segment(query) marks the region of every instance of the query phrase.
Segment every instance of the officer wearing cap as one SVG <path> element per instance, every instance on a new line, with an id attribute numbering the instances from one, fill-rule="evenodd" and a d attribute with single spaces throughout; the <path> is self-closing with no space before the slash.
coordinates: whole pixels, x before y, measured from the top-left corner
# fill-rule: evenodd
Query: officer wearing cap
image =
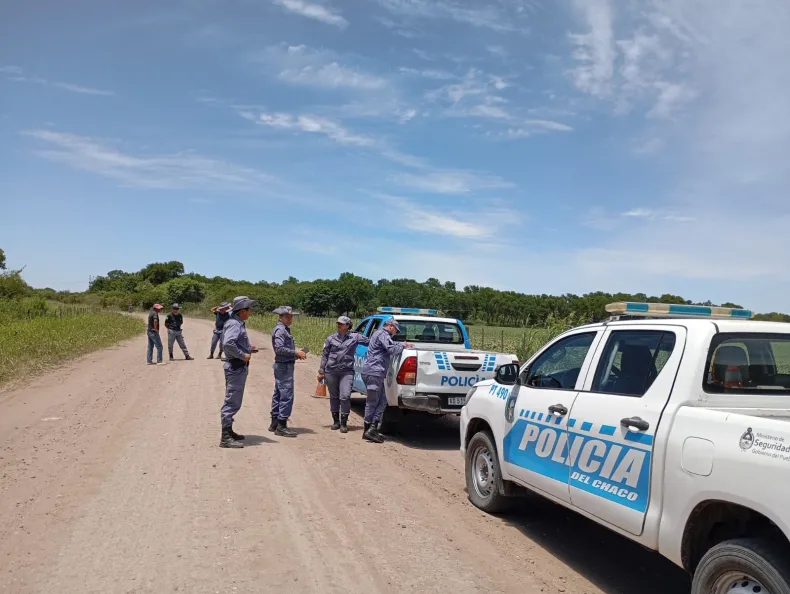
<path id="1" fill-rule="evenodd" d="M 251 354 L 257 350 L 249 342 L 245 322 L 252 313 L 251 308 L 255 306 L 257 302 L 245 296 L 239 296 L 233 299 L 231 316 L 224 325 L 222 332 L 222 342 L 227 360 L 224 366 L 224 370 L 226 385 L 225 400 L 221 410 L 221 421 L 222 431 L 220 447 L 229 448 L 242 448 L 244 436 L 233 431 L 233 419 L 235 415 L 241 408 Z"/>
<path id="2" fill-rule="evenodd" d="M 393 317 L 385 319 L 382 326 L 371 336 L 368 350 L 361 374 L 367 392 L 365 410 L 363 439 L 377 443 L 383 443 L 383 436 L 377 431 L 377 426 L 387 405 L 387 400 L 384 383 L 388 368 L 392 357 L 400 354 L 404 349 L 413 346 L 408 343 L 400 343 L 393 341 L 392 337 L 400 330 L 400 326 Z"/>
<path id="3" fill-rule="evenodd" d="M 271 423 L 269 430 L 282 437 L 296 437 L 296 432 L 286 426 L 292 411 L 294 395 L 294 368 L 296 359 L 306 359 L 306 354 L 304 350 L 296 348 L 290 329 L 295 313 L 290 306 L 280 306 L 272 312 L 279 315 L 279 320 L 272 333 L 272 344 L 275 360 L 273 367 L 274 371 L 275 386 L 271 409 Z"/>
<path id="4" fill-rule="evenodd" d="M 168 349 L 170 361 L 174 361 L 173 347 L 175 342 L 177 342 L 185 356 L 185 360 L 195 360 L 189 354 L 188 349 L 183 338 L 182 332 L 183 316 L 180 312 L 180 307 L 178 303 L 173 303 L 171 313 L 166 316 L 165 325 L 168 330 Z"/>
<path id="5" fill-rule="evenodd" d="M 147 336 L 148 340 L 147 353 L 147 365 L 155 365 L 162 362 L 163 356 L 163 347 L 159 331 L 159 313 L 164 307 L 157 303 L 152 306 L 152 311 L 148 314 L 147 329 Z M 157 350 L 157 362 L 153 362 L 153 350 L 155 346 Z"/>
<path id="6" fill-rule="evenodd" d="M 225 324 L 230 317 L 231 304 L 224 300 L 220 305 L 214 307 L 210 310 L 215 316 L 215 328 L 213 332 L 210 350 L 210 354 L 207 359 L 213 359 L 215 347 L 219 344 L 218 359 L 222 358 L 223 349 L 222 336 L 222 331 Z"/>
<path id="7" fill-rule="evenodd" d="M 325 342 L 318 374 L 318 381 L 325 380 L 330 396 L 330 410 L 333 420 L 332 430 L 340 430 L 342 434 L 348 432 L 347 423 L 350 412 L 350 396 L 353 384 L 354 370 L 354 356 L 358 344 L 368 345 L 370 340 L 360 333 L 350 331 L 352 320 L 346 316 L 340 316 L 337 320 L 337 332 L 329 336 Z"/>

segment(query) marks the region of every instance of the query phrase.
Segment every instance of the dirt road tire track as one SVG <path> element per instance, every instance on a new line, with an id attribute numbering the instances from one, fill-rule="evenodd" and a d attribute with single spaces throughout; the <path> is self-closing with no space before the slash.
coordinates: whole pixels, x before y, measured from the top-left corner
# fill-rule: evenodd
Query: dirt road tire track
<path id="1" fill-rule="evenodd" d="M 592 582 L 524 535 L 533 520 L 489 517 L 470 506 L 464 493 L 463 464 L 451 436 L 453 420 L 432 427 L 441 437 L 425 436 L 435 421 L 382 446 L 362 442 L 360 417 L 352 415 L 349 434 L 329 431 L 328 401 L 309 398 L 315 387 L 316 358 L 297 365 L 297 401 L 290 425 L 301 433 L 296 439 L 279 438 L 266 431 L 272 387 L 271 355 L 265 335 L 252 332 L 253 342 L 268 348 L 253 359 L 243 408 L 236 420 L 236 430 L 248 436 L 243 450 L 219 449 L 219 414 L 224 384 L 221 362 L 206 359 L 212 326 L 203 320 L 187 320 L 184 336 L 196 361 L 146 367 L 144 337 L 80 359 L 14 391 L 0 392 L 0 593 L 115 593 L 338 592 L 554 592 L 587 593 L 626 591 L 605 586 L 606 578 L 593 574 Z"/>

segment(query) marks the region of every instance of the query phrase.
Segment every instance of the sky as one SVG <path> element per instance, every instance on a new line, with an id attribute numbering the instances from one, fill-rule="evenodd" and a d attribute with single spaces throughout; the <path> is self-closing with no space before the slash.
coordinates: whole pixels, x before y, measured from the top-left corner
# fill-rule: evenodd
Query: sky
<path id="1" fill-rule="evenodd" d="M 0 245 L 32 285 L 82 291 L 91 277 L 113 269 L 136 270 L 153 261 L 181 260 L 189 271 L 252 280 L 332 278 L 347 270 L 370 278 L 430 278 L 532 293 L 638 292 L 678 294 L 693 300 L 733 301 L 758 311 L 790 311 L 790 65 L 790 4 L 785 0 L 184 0 L 133 2 L 31 0 L 0 3 Z"/>

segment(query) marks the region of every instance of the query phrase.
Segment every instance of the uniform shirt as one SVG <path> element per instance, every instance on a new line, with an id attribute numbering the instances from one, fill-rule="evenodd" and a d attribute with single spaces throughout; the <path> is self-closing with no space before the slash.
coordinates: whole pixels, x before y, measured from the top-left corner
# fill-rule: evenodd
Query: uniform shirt
<path id="1" fill-rule="evenodd" d="M 148 316 L 148 332 L 158 332 L 157 325 L 155 325 L 155 320 L 158 324 L 159 319 L 158 312 L 152 310 Z"/>
<path id="2" fill-rule="evenodd" d="M 231 315 L 223 327 L 222 338 L 224 353 L 228 359 L 239 359 L 243 360 L 245 354 L 251 354 L 252 350 L 247 333 L 245 322 L 236 315 Z"/>
<path id="3" fill-rule="evenodd" d="M 275 327 L 272 333 L 272 346 L 275 356 L 275 362 L 294 362 L 296 358 L 295 354 L 296 350 L 294 340 L 291 334 L 290 328 L 281 322 L 278 322 Z"/>
<path id="4" fill-rule="evenodd" d="M 180 331 L 183 323 L 183 315 L 179 313 L 174 315 L 171 311 L 166 317 L 165 326 L 170 330 Z"/>
<path id="5" fill-rule="evenodd" d="M 230 312 L 215 312 L 215 326 L 216 330 L 221 331 L 226 323 L 230 318 L 231 316 Z"/>
<path id="6" fill-rule="evenodd" d="M 387 329 L 383 327 L 374 332 L 370 340 L 368 352 L 361 372 L 363 375 L 378 376 L 385 376 L 392 357 L 401 353 L 405 348 L 404 344 L 393 341 L 392 337 Z"/>
<path id="7" fill-rule="evenodd" d="M 353 372 L 354 366 L 354 355 L 358 344 L 368 345 L 371 341 L 361 333 L 347 331 L 343 337 L 337 332 L 331 335 L 326 340 L 323 349 L 323 353 L 319 369 L 320 374 L 330 373 L 331 374 L 340 374 Z"/>

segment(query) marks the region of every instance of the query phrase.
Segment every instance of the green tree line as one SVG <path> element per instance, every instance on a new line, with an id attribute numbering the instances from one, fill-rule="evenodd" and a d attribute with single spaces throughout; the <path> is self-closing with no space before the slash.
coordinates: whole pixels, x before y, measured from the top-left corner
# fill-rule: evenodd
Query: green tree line
<path id="1" fill-rule="evenodd" d="M 257 299 L 263 311 L 269 311 L 282 304 L 290 304 L 311 316 L 329 316 L 343 313 L 354 316 L 370 313 L 382 305 L 441 309 L 446 315 L 461 318 L 470 323 L 504 326 L 542 326 L 551 318 L 564 318 L 573 315 L 582 320 L 597 321 L 608 317 L 604 305 L 616 301 L 641 301 L 686 304 L 694 303 L 677 295 L 668 294 L 658 295 L 595 292 L 582 295 L 568 294 L 556 296 L 543 294 L 526 294 L 472 285 L 459 289 L 454 282 L 442 282 L 432 278 L 422 282 L 411 279 L 382 279 L 375 282 L 348 272 L 342 274 L 336 279 L 301 281 L 291 277 L 281 283 L 238 281 L 219 276 L 209 277 L 195 273 L 186 273 L 181 261 L 151 263 L 137 272 L 114 270 L 93 279 L 87 293 L 107 307 L 125 307 L 129 304 L 148 309 L 153 303 L 216 304 L 242 294 Z M 49 298 L 79 301 L 83 295 L 50 291 Z M 790 322 L 790 316 L 779 313 L 760 314 L 757 318 Z M 726 307 L 741 307 L 733 303 L 721 303 Z M 695 304 L 715 305 L 709 301 Z"/>

